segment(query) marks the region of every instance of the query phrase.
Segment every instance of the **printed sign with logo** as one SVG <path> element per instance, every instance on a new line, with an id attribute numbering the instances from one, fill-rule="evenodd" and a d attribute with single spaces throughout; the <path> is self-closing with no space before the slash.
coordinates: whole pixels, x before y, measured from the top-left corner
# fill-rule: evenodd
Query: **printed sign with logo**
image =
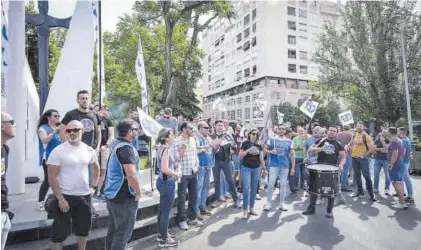
<path id="1" fill-rule="evenodd" d="M 342 125 L 346 125 L 353 124 L 354 122 L 352 114 L 353 113 L 349 110 L 339 114 L 339 118 L 342 124 Z"/>
<path id="2" fill-rule="evenodd" d="M 307 100 L 301 105 L 300 110 L 306 115 L 311 118 L 313 118 L 313 117 L 316 112 L 317 108 L 319 104 L 320 103 L 311 100 Z"/>
<path id="3" fill-rule="evenodd" d="M 278 111 L 277 110 L 278 124 L 282 124 L 284 121 L 283 120 L 285 115 L 282 113 Z"/>

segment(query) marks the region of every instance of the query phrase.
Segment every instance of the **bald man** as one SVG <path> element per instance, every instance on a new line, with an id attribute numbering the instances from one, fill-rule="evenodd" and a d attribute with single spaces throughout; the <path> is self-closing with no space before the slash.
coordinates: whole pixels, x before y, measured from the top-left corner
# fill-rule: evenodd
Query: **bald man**
<path id="1" fill-rule="evenodd" d="M 84 250 L 91 227 L 92 214 L 91 207 L 91 196 L 94 192 L 99 180 L 99 174 L 100 168 L 95 150 L 91 147 L 82 142 L 83 124 L 76 120 L 72 120 L 66 125 L 65 134 L 67 141 L 56 147 L 51 153 L 47 162 L 48 170 L 49 183 L 57 199 L 57 203 L 47 210 L 53 214 L 54 220 L 52 227 L 51 242 L 52 240 L 52 250 L 61 250 L 63 247 L 63 243 L 70 233 L 72 224 L 75 228 L 74 234 L 77 236 L 78 250 Z M 91 183 L 89 183 L 88 167 L 93 167 L 93 177 Z"/>

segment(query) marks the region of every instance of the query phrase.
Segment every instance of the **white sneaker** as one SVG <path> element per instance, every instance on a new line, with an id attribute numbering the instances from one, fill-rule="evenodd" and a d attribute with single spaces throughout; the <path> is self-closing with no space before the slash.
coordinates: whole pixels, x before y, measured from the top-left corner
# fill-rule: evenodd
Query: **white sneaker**
<path id="1" fill-rule="evenodd" d="M 316 203 L 316 205 L 320 205 L 322 203 L 322 199 L 321 198 L 317 198 Z"/>
<path id="2" fill-rule="evenodd" d="M 165 240 L 167 241 L 160 241 L 159 244 L 158 244 L 160 248 L 162 248 L 175 247 L 179 245 L 179 241 L 172 239 L 174 238 L 169 237 Z"/>
<path id="3" fill-rule="evenodd" d="M 189 229 L 188 225 L 186 221 L 183 221 L 179 223 L 179 225 L 180 229 L 184 230 L 188 230 Z"/>
<path id="4" fill-rule="evenodd" d="M 394 208 L 399 209 L 407 209 L 409 207 L 407 203 L 402 203 L 398 202 L 397 204 L 392 205 Z"/>
<path id="5" fill-rule="evenodd" d="M 192 225 L 195 225 L 197 227 L 202 227 L 204 224 L 197 219 L 193 219 L 195 220 L 190 220 L 189 219 L 188 224 Z"/>
<path id="6" fill-rule="evenodd" d="M 266 211 L 270 211 L 272 207 L 271 203 L 267 203 L 265 204 L 263 209 Z"/>
<path id="7" fill-rule="evenodd" d="M 45 211 L 44 202 L 43 201 L 41 202 L 37 202 L 37 206 L 38 206 L 37 210 L 44 212 Z"/>
<path id="8" fill-rule="evenodd" d="M 256 194 L 256 200 L 262 200 L 262 197 L 258 194 Z"/>
<path id="9" fill-rule="evenodd" d="M 389 203 L 393 206 L 399 204 L 399 201 L 398 200 L 394 200 Z"/>
<path id="10" fill-rule="evenodd" d="M 389 190 L 385 190 L 385 195 L 387 196 L 391 196 L 391 194 Z"/>
<path id="11" fill-rule="evenodd" d="M 284 211 L 288 211 L 288 210 L 284 204 L 281 204 L 279 208 L 279 210 Z"/>

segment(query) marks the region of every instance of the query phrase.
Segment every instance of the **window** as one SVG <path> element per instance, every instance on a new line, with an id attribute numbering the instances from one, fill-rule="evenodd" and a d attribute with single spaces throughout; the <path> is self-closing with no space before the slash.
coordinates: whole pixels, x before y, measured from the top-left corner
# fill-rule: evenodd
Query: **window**
<path id="1" fill-rule="evenodd" d="M 211 62 L 211 55 L 209 55 L 208 58 L 208 62 Z"/>
<path id="2" fill-rule="evenodd" d="M 252 68 L 252 73 L 254 76 L 257 72 L 257 67 L 255 64 Z"/>
<path id="3" fill-rule="evenodd" d="M 248 37 L 250 34 L 250 30 L 248 27 L 244 32 L 244 39 Z"/>
<path id="4" fill-rule="evenodd" d="M 271 99 L 281 100 L 285 99 L 282 97 L 284 97 L 284 93 L 282 92 L 272 92 L 271 95 Z"/>
<path id="5" fill-rule="evenodd" d="M 299 9 L 299 17 L 303 18 L 307 18 L 307 11 L 303 9 Z"/>
<path id="6" fill-rule="evenodd" d="M 309 73 L 308 72 L 308 67 L 306 66 L 300 65 L 300 73 L 305 74 Z"/>
<path id="7" fill-rule="evenodd" d="M 251 112 L 250 108 L 245 108 L 245 119 L 250 119 L 250 110 Z"/>
<path id="8" fill-rule="evenodd" d="M 242 33 L 239 33 L 237 36 L 237 41 L 236 39 L 237 42 L 241 42 L 242 38 Z"/>
<path id="9" fill-rule="evenodd" d="M 253 37 L 251 43 L 253 47 L 256 46 L 256 37 Z"/>
<path id="10" fill-rule="evenodd" d="M 288 64 L 288 72 L 292 73 L 296 73 L 296 65 L 294 64 Z"/>
<path id="11" fill-rule="evenodd" d="M 290 30 L 294 30 L 295 32 L 296 28 L 296 22 L 292 21 L 288 21 L 288 27 Z"/>
<path id="12" fill-rule="evenodd" d="M 253 23 L 252 28 L 252 32 L 255 33 L 256 31 L 256 27 L 257 29 L 256 24 L 257 23 Z"/>
<path id="13" fill-rule="evenodd" d="M 303 36 L 299 36 L 299 38 L 303 40 L 307 40 L 307 37 Z"/>
<path id="14" fill-rule="evenodd" d="M 208 81 L 209 83 L 212 79 L 211 75 L 208 75 Z"/>
<path id="15" fill-rule="evenodd" d="M 288 35 L 288 44 L 296 44 L 296 36 Z"/>
<path id="16" fill-rule="evenodd" d="M 230 114 L 229 119 L 231 120 L 235 120 L 235 110 L 232 110 L 231 112 L 230 110 Z"/>
<path id="17" fill-rule="evenodd" d="M 245 51 L 249 50 L 250 46 L 250 41 L 247 41 L 244 45 L 243 47 L 244 51 Z"/>
<path id="18" fill-rule="evenodd" d="M 237 113 L 236 111 L 237 115 L 237 119 L 242 119 L 242 109 L 237 109 Z"/>
<path id="19" fill-rule="evenodd" d="M 244 17 L 244 26 L 248 25 L 250 21 L 250 15 L 248 15 Z"/>
<path id="20" fill-rule="evenodd" d="M 250 101 L 250 95 L 247 95 L 245 98 L 245 103 L 249 103 Z"/>
<path id="21" fill-rule="evenodd" d="M 244 70 L 244 77 L 246 77 L 250 76 L 250 69 L 248 68 Z"/>
<path id="22" fill-rule="evenodd" d="M 307 26 L 307 24 L 302 22 L 299 23 L 300 28 L 306 28 Z"/>
<path id="23" fill-rule="evenodd" d="M 300 51 L 299 54 L 300 52 L 300 59 L 308 60 L 306 59 L 308 59 L 308 53 L 304 51 Z"/>
<path id="24" fill-rule="evenodd" d="M 296 14 L 296 9 L 293 7 L 289 7 L 288 5 L 287 11 L 288 15 L 295 16 Z"/>
<path id="25" fill-rule="evenodd" d="M 291 58 L 296 59 L 296 50 L 288 50 L 288 58 Z"/>
<path id="26" fill-rule="evenodd" d="M 255 8 L 252 12 L 252 20 L 255 20 L 256 19 L 257 11 Z"/>
<path id="27" fill-rule="evenodd" d="M 237 104 L 241 105 L 242 103 L 242 97 L 238 97 L 237 100 Z"/>
<path id="28" fill-rule="evenodd" d="M 238 71 L 236 74 L 236 79 L 237 81 L 241 80 L 242 76 L 242 71 Z"/>

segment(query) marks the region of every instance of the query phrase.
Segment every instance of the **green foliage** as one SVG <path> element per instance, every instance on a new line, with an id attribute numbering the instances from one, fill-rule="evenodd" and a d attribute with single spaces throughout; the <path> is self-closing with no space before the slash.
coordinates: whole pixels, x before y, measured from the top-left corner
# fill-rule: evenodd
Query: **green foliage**
<path id="1" fill-rule="evenodd" d="M 413 14 L 414 2 L 406 2 L 402 5 L 397 1 L 348 1 L 342 16 L 344 22 L 343 31 L 337 31 L 330 25 L 326 23 L 324 32 L 319 36 L 319 46 L 313 60 L 320 65 L 320 74 L 318 90 L 331 92 L 344 98 L 358 116 L 368 120 L 374 118 L 379 121 L 384 121 L 395 123 L 400 117 L 405 116 L 405 98 L 402 80 L 403 68 L 401 60 L 400 33 L 399 21 L 392 17 L 397 14 L 401 14 L 400 22 L 403 24 L 409 81 L 411 85 L 411 94 L 413 107 L 417 106 L 416 101 L 420 100 L 421 77 L 419 73 L 421 69 L 420 45 L 421 41 L 420 23 L 421 19 Z"/>

